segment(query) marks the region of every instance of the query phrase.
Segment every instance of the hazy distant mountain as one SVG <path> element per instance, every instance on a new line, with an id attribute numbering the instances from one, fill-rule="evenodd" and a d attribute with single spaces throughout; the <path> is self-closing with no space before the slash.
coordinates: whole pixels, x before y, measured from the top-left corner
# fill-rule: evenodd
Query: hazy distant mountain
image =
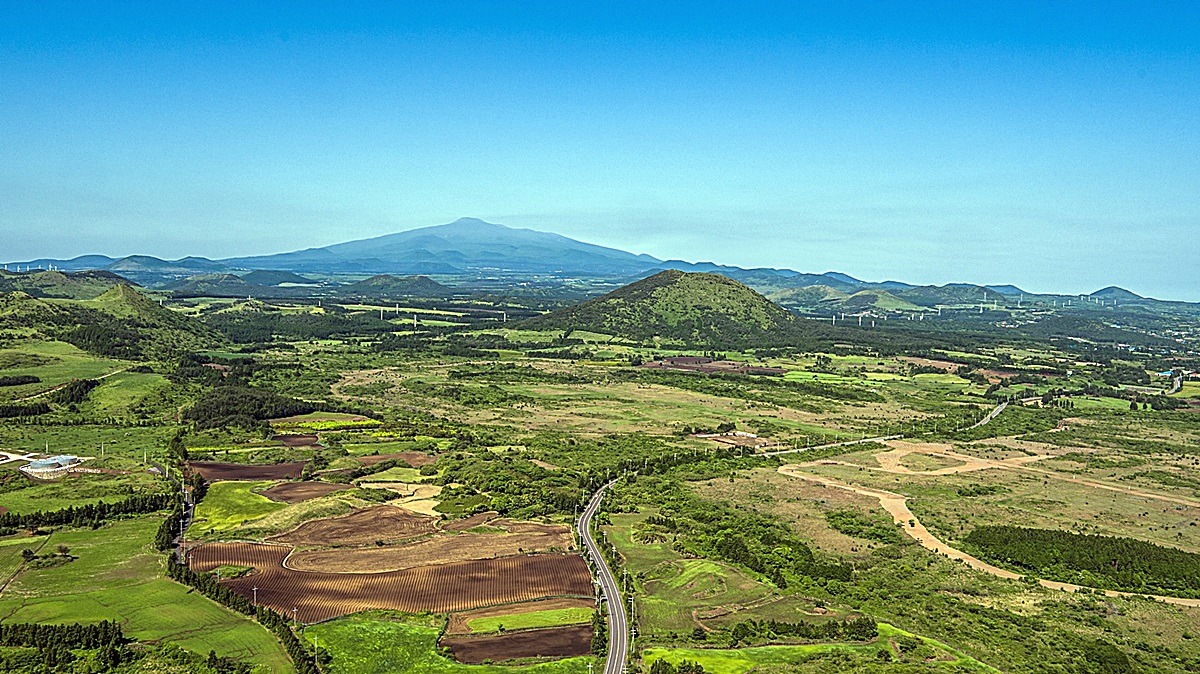
<path id="1" fill-rule="evenodd" d="M 554 234 L 525 229 L 517 229 L 472 218 L 463 218 L 449 224 L 422 228 L 356 241 L 282 254 L 222 260 L 229 266 L 328 272 L 412 274 L 483 272 L 608 275 L 634 273 L 660 263 L 656 258 L 585 243 Z"/>
<path id="2" fill-rule="evenodd" d="M 100 255 L 87 255 L 68 260 L 42 259 L 7 264 L 10 270 L 43 267 L 69 272 L 101 268 L 151 288 L 175 284 L 175 290 L 202 292 L 203 287 L 186 288 L 176 282 L 206 274 L 238 274 L 251 288 L 235 288 L 237 282 L 225 278 L 215 290 L 221 294 L 265 296 L 258 287 L 271 286 L 274 297 L 306 292 L 304 288 L 279 288 L 282 284 L 307 284 L 308 280 L 296 272 L 396 277 L 438 275 L 458 276 L 468 285 L 475 279 L 552 277 L 539 280 L 553 285 L 571 277 L 629 283 L 669 270 L 722 274 L 764 294 L 775 295 L 786 290 L 821 286 L 847 295 L 835 304 L 843 311 L 866 308 L 900 310 L 919 307 L 999 302 L 1024 294 L 1027 301 L 1060 306 L 1072 296 L 1030 294 L 1013 285 L 981 285 L 954 283 L 941 286 L 918 286 L 898 281 L 867 282 L 841 272 L 804 273 L 788 269 L 762 268 L 747 269 L 714 263 L 664 260 L 579 241 L 555 234 L 494 224 L 467 217 L 449 224 L 416 229 L 367 239 L 279 254 L 215 260 L 191 256 L 172 261 L 139 254 L 118 259 Z M 1196 311 L 1197 305 L 1144 298 L 1121 288 L 1109 287 L 1092 293 L 1093 302 L 1071 301 L 1071 307 L 1133 306 L 1157 311 L 1170 304 L 1174 310 Z M 812 311 L 833 306 L 824 291 L 777 295 L 789 308 Z M 370 294 L 380 297 L 382 289 L 397 295 L 413 294 L 397 288 L 374 288 Z"/>

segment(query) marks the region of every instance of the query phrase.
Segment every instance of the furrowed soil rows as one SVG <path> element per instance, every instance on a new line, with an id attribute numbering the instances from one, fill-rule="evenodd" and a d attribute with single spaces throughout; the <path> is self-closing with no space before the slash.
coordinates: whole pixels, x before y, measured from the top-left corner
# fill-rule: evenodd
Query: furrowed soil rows
<path id="1" fill-rule="evenodd" d="M 512 659 L 542 657 L 566 657 L 588 655 L 591 651 L 592 627 L 587 625 L 524 631 L 492 636 L 442 638 L 440 645 L 448 647 L 459 662 L 478 664 L 488 661 L 499 662 Z"/>
<path id="2" fill-rule="evenodd" d="M 286 615 L 295 614 L 299 620 L 310 623 L 368 609 L 385 609 L 412 612 L 426 611 L 443 613 L 507 603 L 524 602 L 546 597 L 563 596 L 592 597 L 593 591 L 589 569 L 580 555 L 533 555 L 421 567 L 388 573 L 346 574 L 294 571 L 281 565 L 288 549 L 282 546 L 240 543 L 236 544 L 207 544 L 194 549 L 189 556 L 195 570 L 210 570 L 222 564 L 256 567 L 255 574 L 221 582 L 245 597 L 253 597 L 253 588 L 257 588 L 258 603 Z"/>
<path id="3" fill-rule="evenodd" d="M 208 481 L 233 480 L 261 480 L 294 479 L 299 478 L 306 462 L 298 462 L 260 465 L 205 462 L 190 462 L 190 468 L 201 475 Z"/>
<path id="4" fill-rule="evenodd" d="M 356 511 L 345 516 L 308 521 L 291 531 L 271 538 L 270 540 L 299 546 L 367 545 L 380 541 L 393 541 L 416 537 L 437 531 L 437 518 L 417 514 L 388 504 Z"/>
<path id="5" fill-rule="evenodd" d="M 418 468 L 436 463 L 436 457 L 419 452 L 400 452 L 398 453 L 360 456 L 355 458 L 364 466 L 372 466 L 387 460 L 397 459 L 402 461 L 411 467 Z"/>
<path id="6" fill-rule="evenodd" d="M 506 528 L 506 532 L 439 534 L 431 538 L 388 547 L 343 548 L 328 550 L 298 551 L 287 560 L 287 567 L 303 571 L 359 572 L 366 573 L 398 570 L 420 566 L 508 556 L 536 552 L 574 550 L 574 542 L 569 528 L 565 526 L 503 520 L 494 520 L 492 526 Z"/>
<path id="7" fill-rule="evenodd" d="M 316 445 L 318 441 L 318 436 L 311 434 L 277 434 L 271 436 L 271 440 L 279 442 L 288 447 L 303 447 Z"/>
<path id="8" fill-rule="evenodd" d="M 292 504 L 314 499 L 339 491 L 350 489 L 353 486 L 316 482 L 283 482 L 260 492 L 264 496 L 273 500 Z"/>
<path id="9" fill-rule="evenodd" d="M 236 542 L 230 543 L 210 543 L 201 545 L 190 550 L 187 557 L 189 566 L 194 571 L 207 572 L 224 565 L 253 567 L 260 570 L 276 567 L 281 567 L 288 554 L 293 549 L 289 546 Z"/>

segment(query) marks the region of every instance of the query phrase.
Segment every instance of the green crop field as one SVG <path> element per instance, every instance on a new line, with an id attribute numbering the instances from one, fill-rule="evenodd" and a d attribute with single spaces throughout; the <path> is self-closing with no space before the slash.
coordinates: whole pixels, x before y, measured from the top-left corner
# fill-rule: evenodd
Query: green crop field
<path id="1" fill-rule="evenodd" d="M 254 482 L 229 481 L 212 483 L 204 500 L 195 508 L 195 522 L 189 529 L 189 535 L 200 538 L 219 534 L 250 523 L 256 520 L 286 508 L 286 504 L 270 500 L 254 491 L 268 488 L 274 483 L 270 481 Z"/>
<path id="2" fill-rule="evenodd" d="M 825 672 L 829 664 L 838 663 L 836 671 L 866 670 L 880 664 L 881 651 L 889 662 L 894 659 L 920 664 L 930 668 L 958 671 L 998 672 L 998 670 L 983 664 L 937 641 L 908 633 L 885 623 L 879 623 L 880 639 L 874 642 L 863 644 L 823 644 L 784 646 L 768 646 L 733 649 L 649 648 L 642 653 L 647 665 L 661 659 L 676 665 L 685 660 L 700 664 L 708 674 L 742 674 L 760 669 L 769 670 L 774 666 L 787 668 L 782 671 L 797 672 Z M 913 652 L 897 654 L 890 644 L 904 637 L 921 642 Z M 924 668 L 904 671 L 928 671 Z M 842 656 L 836 660 L 827 656 Z"/>
<path id="3" fill-rule="evenodd" d="M 504 616 L 480 618 L 473 619 L 468 621 L 468 626 L 472 632 L 481 633 L 499 632 L 501 627 L 506 630 L 512 630 L 551 627 L 587 623 L 591 621 L 594 614 L 593 608 L 564 608 L 512 614 Z"/>
<path id="4" fill-rule="evenodd" d="M 0 612 L 3 622 L 45 622 L 56 623 L 118 620 L 131 637 L 149 641 L 168 641 L 203 654 L 213 649 L 219 654 L 259 662 L 270 672 L 291 672 L 291 665 L 274 636 L 247 618 L 234 614 L 187 588 L 162 577 L 165 560 L 148 546 L 161 520 L 154 516 L 112 523 L 97 530 L 64 530 L 51 533 L 42 552 L 64 545 L 76 559 L 54 568 L 27 569 L 18 574 L 0 597 Z M 23 542 L 12 545 L 6 540 L 0 549 L 4 555 L 9 547 L 24 548 Z"/>
<path id="5" fill-rule="evenodd" d="M 151 474 L 142 472 L 123 475 L 77 473 L 54 481 L 36 482 L 21 475 L 14 476 L 0 491 L 0 505 L 14 512 L 23 513 L 41 510 L 54 510 L 74 505 L 80 505 L 102 501 L 111 502 L 117 501 L 136 493 L 164 490 L 162 480 Z"/>
<path id="6" fill-rule="evenodd" d="M 593 658 L 574 658 L 526 666 L 467 665 L 455 662 L 439 652 L 437 642 L 444 619 L 435 617 L 400 616 L 383 612 L 375 612 L 347 617 L 308 627 L 304 630 L 304 637 L 314 644 L 328 650 L 333 657 L 329 674 L 584 674 Z"/>

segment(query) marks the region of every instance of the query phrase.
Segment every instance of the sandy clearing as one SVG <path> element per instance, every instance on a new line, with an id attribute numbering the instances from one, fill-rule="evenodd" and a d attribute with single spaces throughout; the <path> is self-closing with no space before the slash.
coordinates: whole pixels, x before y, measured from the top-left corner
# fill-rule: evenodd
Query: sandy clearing
<path id="1" fill-rule="evenodd" d="M 801 472 L 805 464 L 781 466 L 778 470 L 782 474 L 878 499 L 881 505 L 893 518 L 894 522 L 902 525 L 905 532 L 927 549 L 965 563 L 972 568 L 997 577 L 1014 580 L 1019 579 L 1022 575 L 994 566 L 949 546 L 930 533 L 906 505 L 907 497 L 891 492 L 845 484 L 833 479 Z M 1104 595 L 1112 597 L 1139 597 L 1148 596 L 1165 603 L 1191 607 L 1200 607 L 1200 599 L 1188 599 L 1108 590 L 1104 590 Z M 1040 585 L 1049 589 L 1075 592 L 1083 588 L 1077 585 L 1042 579 L 1037 579 Z"/>

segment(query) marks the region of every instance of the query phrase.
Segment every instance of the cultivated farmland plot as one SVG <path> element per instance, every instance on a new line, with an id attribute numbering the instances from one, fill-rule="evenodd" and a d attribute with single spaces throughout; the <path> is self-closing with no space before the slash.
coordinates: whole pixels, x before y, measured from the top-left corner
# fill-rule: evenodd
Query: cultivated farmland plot
<path id="1" fill-rule="evenodd" d="M 295 615 L 300 620 L 311 623 L 369 609 L 387 609 L 411 612 L 453 612 L 491 605 L 520 602 L 555 596 L 592 596 L 591 573 L 580 555 L 534 555 L 426 566 L 385 573 L 331 573 L 296 571 L 282 565 L 292 548 L 286 546 L 248 543 L 214 543 L 200 546 L 189 552 L 189 565 L 194 571 L 206 572 L 225 565 L 254 567 L 257 573 L 224 582 L 238 593 L 253 599 L 256 587 L 258 602 L 286 615 Z"/>

